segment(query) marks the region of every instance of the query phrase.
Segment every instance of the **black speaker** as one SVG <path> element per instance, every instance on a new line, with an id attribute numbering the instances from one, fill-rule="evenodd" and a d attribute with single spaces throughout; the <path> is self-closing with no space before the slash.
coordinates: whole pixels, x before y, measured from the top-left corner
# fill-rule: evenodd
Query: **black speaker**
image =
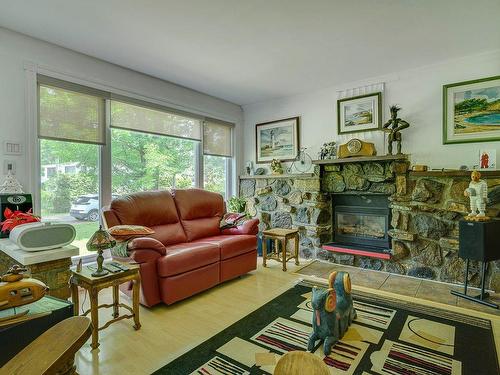
<path id="1" fill-rule="evenodd" d="M 475 222 L 462 220 L 459 224 L 459 256 L 462 258 L 487 262 L 488 261 L 495 260 L 500 258 L 500 220 L 493 220 L 485 222 Z"/>

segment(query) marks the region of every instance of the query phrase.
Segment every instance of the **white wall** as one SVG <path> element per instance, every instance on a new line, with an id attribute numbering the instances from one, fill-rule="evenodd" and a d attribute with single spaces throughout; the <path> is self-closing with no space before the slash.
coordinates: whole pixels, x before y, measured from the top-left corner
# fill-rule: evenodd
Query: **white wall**
<path id="1" fill-rule="evenodd" d="M 29 131 L 28 126 L 30 116 L 26 108 L 27 94 L 30 84 L 26 82 L 24 64 L 34 64 L 35 68 L 39 68 L 69 75 L 77 80 L 82 80 L 105 86 L 118 92 L 135 94 L 169 106 L 227 121 L 236 123 L 235 138 L 235 145 L 237 165 L 236 170 L 240 170 L 241 151 L 242 111 L 240 106 L 146 75 L 127 69 L 36 39 L 2 28 L 0 28 L 0 177 L 3 173 L 4 160 L 15 160 L 18 180 L 29 190 L 30 161 L 27 152 Z M 20 141 L 25 149 L 21 156 L 3 155 L 3 144 L 4 140 Z M 132 47 L 129 53 L 134 53 Z"/>
<path id="2" fill-rule="evenodd" d="M 432 168 L 457 168 L 461 165 L 472 166 L 477 163 L 479 148 L 497 149 L 497 163 L 500 162 L 500 142 L 491 142 L 451 145 L 442 145 L 442 88 L 444 84 L 500 75 L 500 50 L 490 52 L 438 63 L 416 69 L 395 73 L 390 75 L 352 83 L 291 97 L 280 98 L 270 101 L 243 106 L 245 123 L 244 134 L 244 162 L 250 160 L 255 161 L 255 124 L 295 116 L 301 116 L 301 146 L 306 146 L 313 159 L 317 159 L 317 153 L 324 142 L 334 140 L 338 143 L 345 143 L 348 139 L 355 137 L 375 143 L 379 155 L 386 154 L 387 148 L 384 139 L 385 133 L 378 131 L 337 136 L 337 122 L 336 103 L 338 91 L 381 82 L 385 82 L 383 113 L 383 122 L 389 118 L 389 105 L 398 104 L 402 109 L 398 116 L 411 124 L 410 128 L 403 131 L 403 152 L 411 154 L 411 162 L 429 165 Z M 378 62 L 367 61 L 366 64 L 375 64 Z"/>

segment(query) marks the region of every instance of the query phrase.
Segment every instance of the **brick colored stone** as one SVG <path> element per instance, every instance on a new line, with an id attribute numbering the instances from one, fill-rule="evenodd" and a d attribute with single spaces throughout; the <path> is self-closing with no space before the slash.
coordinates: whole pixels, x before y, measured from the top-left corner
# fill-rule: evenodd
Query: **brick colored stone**
<path id="1" fill-rule="evenodd" d="M 302 190 L 312 192 L 319 192 L 320 190 L 320 180 L 319 178 L 317 179 L 298 179 L 294 181 L 294 187 L 299 190 Z"/>
<path id="2" fill-rule="evenodd" d="M 390 236 L 394 239 L 406 241 L 414 241 L 415 237 L 415 234 L 409 232 L 403 231 L 396 229 L 390 229 L 388 232 Z"/>
<path id="3" fill-rule="evenodd" d="M 442 237 L 441 239 L 440 237 L 439 243 L 442 248 L 450 249 L 458 251 L 459 247 L 459 242 L 458 238 Z"/>
<path id="4" fill-rule="evenodd" d="M 396 182 L 396 194 L 401 195 L 405 195 L 407 192 L 407 180 L 406 176 L 402 175 L 397 175 L 395 180 Z"/>

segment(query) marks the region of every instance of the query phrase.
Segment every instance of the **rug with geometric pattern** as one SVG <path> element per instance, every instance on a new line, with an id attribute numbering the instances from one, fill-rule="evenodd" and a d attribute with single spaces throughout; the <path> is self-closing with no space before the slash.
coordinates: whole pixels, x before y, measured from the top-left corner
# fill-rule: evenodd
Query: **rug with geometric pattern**
<path id="1" fill-rule="evenodd" d="M 360 374 L 365 375 L 493 375 L 500 374 L 490 321 L 395 299 L 382 298 L 376 295 L 354 292 L 353 296 L 357 317 L 343 338 L 334 346 L 330 356 L 324 356 L 321 343 L 313 351 L 330 369 L 331 374 L 346 375 Z M 305 351 L 312 328 L 312 312 L 310 301 L 312 284 L 302 282 L 211 338 L 158 370 L 155 374 L 243 375 L 250 374 L 272 374 L 279 358 L 287 352 L 298 350 Z"/>

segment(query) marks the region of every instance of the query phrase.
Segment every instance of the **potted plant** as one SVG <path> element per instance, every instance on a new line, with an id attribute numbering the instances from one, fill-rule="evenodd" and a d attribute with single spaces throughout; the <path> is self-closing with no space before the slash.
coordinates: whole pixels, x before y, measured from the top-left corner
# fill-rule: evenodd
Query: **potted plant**
<path id="1" fill-rule="evenodd" d="M 229 212 L 231 212 L 244 213 L 246 209 L 246 201 L 245 199 L 241 197 L 233 196 L 227 202 L 227 204 Z"/>

